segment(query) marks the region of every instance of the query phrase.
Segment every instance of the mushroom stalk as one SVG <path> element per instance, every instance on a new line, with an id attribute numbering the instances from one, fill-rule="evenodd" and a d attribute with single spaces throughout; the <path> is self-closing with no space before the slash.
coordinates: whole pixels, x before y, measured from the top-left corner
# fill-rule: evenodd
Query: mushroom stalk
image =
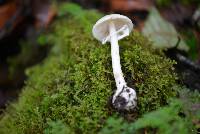
<path id="1" fill-rule="evenodd" d="M 115 24 L 111 21 L 109 24 L 109 32 L 110 36 L 111 50 L 112 64 L 113 72 L 116 84 L 117 89 L 114 94 L 113 97 L 112 102 L 115 108 L 119 109 L 120 110 L 129 110 L 136 106 L 136 94 L 134 89 L 127 87 L 127 85 L 123 76 L 123 74 L 121 68 L 120 59 L 119 48 L 116 27 L 115 29 Z"/>
<path id="2" fill-rule="evenodd" d="M 126 82 L 125 82 L 121 68 L 120 59 L 119 51 L 119 47 L 118 42 L 117 35 L 114 23 L 111 21 L 109 25 L 109 30 L 111 37 L 110 35 L 111 46 L 111 50 L 112 64 L 113 72 L 116 84 L 117 89 L 122 89 L 124 84 L 125 86 L 126 84 Z"/>

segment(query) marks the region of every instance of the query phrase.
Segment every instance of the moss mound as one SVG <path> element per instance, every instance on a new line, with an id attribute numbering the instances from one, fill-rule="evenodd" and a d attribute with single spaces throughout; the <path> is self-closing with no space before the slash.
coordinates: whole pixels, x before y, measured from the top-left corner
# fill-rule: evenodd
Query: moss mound
<path id="1" fill-rule="evenodd" d="M 134 122 L 129 123 L 122 118 L 116 117 L 109 117 L 106 122 L 105 125 L 100 132 L 100 134 L 134 134 L 132 133 L 138 134 L 149 133 L 168 134 L 172 134 L 176 133 L 181 134 L 195 134 L 199 132 L 199 125 L 198 121 L 200 120 L 200 109 L 196 106 L 199 104 L 200 100 L 200 93 L 197 91 L 192 92 L 185 88 L 183 86 L 179 94 L 179 98 L 174 99 L 171 99 L 169 105 L 166 106 L 145 114 Z"/>
<path id="2" fill-rule="evenodd" d="M 110 44 L 103 45 L 92 37 L 91 33 L 91 29 L 93 25 L 102 15 L 94 11 L 86 11 L 75 5 L 71 4 L 63 4 L 59 11 L 59 16 L 57 20 L 53 25 L 48 35 L 45 35 L 45 40 L 52 45 L 52 49 L 49 55 L 43 63 L 26 71 L 29 77 L 17 103 L 10 105 L 0 120 L 0 134 L 46 133 L 63 127 L 67 128 L 66 132 L 71 133 L 95 133 L 100 130 L 108 117 L 116 113 L 109 105 L 109 98 L 115 89 L 115 84 L 112 72 L 110 49 Z M 138 111 L 131 113 L 140 116 L 145 113 L 156 109 L 167 104 L 168 99 L 176 95 L 174 88 L 176 77 L 173 71 L 173 66 L 174 62 L 164 57 L 162 53 L 158 50 L 151 48 L 151 43 L 137 32 L 133 32 L 133 34 L 119 42 L 122 66 L 122 69 L 129 86 L 135 86 L 138 96 Z M 77 13 L 73 13 L 74 9 L 76 9 Z"/>

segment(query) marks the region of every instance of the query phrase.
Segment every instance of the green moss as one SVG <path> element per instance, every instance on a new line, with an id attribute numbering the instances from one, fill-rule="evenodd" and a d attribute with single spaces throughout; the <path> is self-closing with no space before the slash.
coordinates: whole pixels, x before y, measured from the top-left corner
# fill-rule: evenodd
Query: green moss
<path id="1" fill-rule="evenodd" d="M 68 126 L 63 123 L 63 122 L 59 120 L 57 121 L 53 121 L 49 120 L 47 123 L 48 125 L 49 126 L 45 129 L 44 134 L 69 134 L 69 133 L 73 134 Z"/>
<path id="2" fill-rule="evenodd" d="M 80 9 L 83 15 L 74 17 L 73 13 L 68 12 L 68 5 L 70 8 L 70 12 L 73 5 L 66 4 L 65 10 L 66 14 L 62 14 L 54 24 L 49 32 L 46 36 L 48 42 L 52 44 L 52 49 L 48 57 L 39 65 L 38 65 L 26 71 L 29 78 L 21 94 L 17 103 L 11 104 L 2 117 L 0 121 L 0 133 L 5 134 L 42 133 L 49 130 L 49 120 L 54 121 L 60 121 L 67 125 L 67 131 L 78 133 L 95 133 L 99 131 L 108 117 L 116 113 L 110 106 L 109 99 L 115 89 L 115 82 L 112 72 L 110 50 L 110 44 L 103 45 L 92 37 L 91 32 L 92 26 L 101 15 L 95 11 L 87 11 Z M 119 42 L 122 65 L 125 78 L 130 86 L 135 86 L 138 94 L 138 111 L 131 113 L 140 116 L 145 113 L 156 109 L 167 104 L 168 99 L 176 95 L 174 88 L 176 77 L 173 71 L 173 67 L 174 62 L 168 59 L 158 50 L 151 48 L 151 43 L 136 31 L 128 37 Z"/>
<path id="3" fill-rule="evenodd" d="M 187 133 L 193 134 L 197 133 L 199 126 L 198 122 L 200 119 L 200 109 L 194 106 L 200 102 L 200 93 L 196 91 L 194 92 L 184 89 L 183 88 L 180 92 L 180 98 L 178 99 L 174 99 L 170 100 L 170 104 L 155 111 L 153 111 L 144 115 L 135 122 L 131 123 L 129 123 L 123 119 L 118 117 L 112 117 L 108 118 L 103 128 L 100 132 L 100 134 L 130 134 L 134 133 L 138 134 L 147 133 L 170 134 L 176 133 L 183 134 L 189 134 Z"/>

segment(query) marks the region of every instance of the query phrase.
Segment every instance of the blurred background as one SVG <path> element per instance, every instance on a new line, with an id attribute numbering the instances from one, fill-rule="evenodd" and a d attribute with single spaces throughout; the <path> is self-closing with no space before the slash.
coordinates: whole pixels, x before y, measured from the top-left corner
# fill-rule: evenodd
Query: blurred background
<path id="1" fill-rule="evenodd" d="M 150 40 L 154 42 L 155 46 L 154 47 L 163 49 L 166 56 L 177 61 L 175 69 L 180 78 L 180 82 L 192 90 L 196 89 L 200 89 L 200 0 L 0 0 L 0 108 L 5 108 L 7 103 L 16 99 L 24 84 L 24 82 L 27 78 L 25 74 L 25 69 L 39 63 L 47 56 L 50 48 L 49 44 L 41 45 L 43 40 L 42 38 L 38 38 L 42 32 L 46 31 L 51 24 L 56 18 L 57 13 L 55 3 L 64 2 L 68 1 L 77 3 L 86 9 L 95 9 L 105 14 L 116 13 L 126 15 L 131 18 L 135 26 L 135 29 L 139 31 Z"/>

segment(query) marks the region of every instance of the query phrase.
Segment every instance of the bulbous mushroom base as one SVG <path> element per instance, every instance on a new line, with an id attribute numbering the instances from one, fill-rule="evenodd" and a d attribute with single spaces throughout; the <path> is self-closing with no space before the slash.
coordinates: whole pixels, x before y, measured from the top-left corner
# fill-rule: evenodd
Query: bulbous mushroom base
<path id="1" fill-rule="evenodd" d="M 125 86 L 124 86 L 122 90 L 119 92 L 117 92 L 117 90 L 113 96 L 112 103 L 114 107 L 115 108 L 120 111 L 130 111 L 134 109 L 136 107 L 137 103 L 137 98 L 135 90 L 129 87 Z"/>

